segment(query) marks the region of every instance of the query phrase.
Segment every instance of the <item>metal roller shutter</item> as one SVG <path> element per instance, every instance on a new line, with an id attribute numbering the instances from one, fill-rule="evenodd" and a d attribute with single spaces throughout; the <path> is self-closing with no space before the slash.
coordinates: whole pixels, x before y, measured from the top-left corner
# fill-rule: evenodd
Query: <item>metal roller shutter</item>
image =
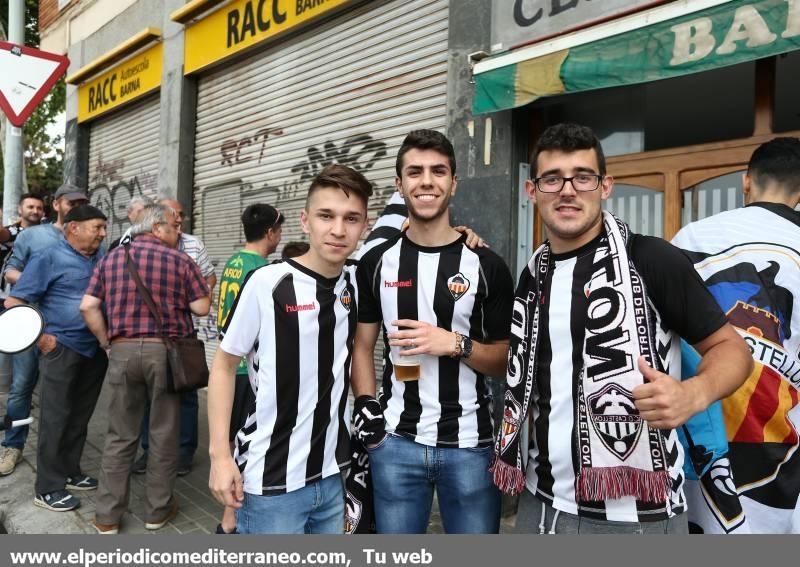
<path id="1" fill-rule="evenodd" d="M 263 201 L 277 206 L 288 217 L 283 227 L 283 242 L 304 239 L 298 218 L 310 179 L 324 166 L 335 161 L 359 169 L 376 188 L 370 205 L 370 218 L 374 220 L 394 190 L 395 157 L 404 136 L 413 128 L 445 129 L 448 44 L 448 0 L 405 0 L 360 7 L 256 56 L 202 78 L 199 84 L 195 154 L 194 201 L 195 234 L 203 239 L 219 274 L 228 257 L 244 243 L 239 217 L 246 205 Z M 207 317 L 200 335 L 209 342 L 209 357 L 216 346 L 214 317 Z"/>
<path id="2" fill-rule="evenodd" d="M 109 232 L 107 243 L 117 239 L 130 224 L 127 218 L 127 206 L 133 196 L 146 196 L 154 199 L 158 196 L 159 124 L 160 120 L 159 97 L 155 96 L 92 122 L 90 128 L 89 151 L 89 195 L 91 203 L 101 209 L 109 217 Z"/>

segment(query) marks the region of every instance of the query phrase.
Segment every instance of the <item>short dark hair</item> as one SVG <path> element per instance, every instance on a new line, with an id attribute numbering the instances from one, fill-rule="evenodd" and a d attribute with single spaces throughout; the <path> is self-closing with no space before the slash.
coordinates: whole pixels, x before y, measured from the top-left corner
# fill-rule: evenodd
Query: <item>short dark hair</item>
<path id="1" fill-rule="evenodd" d="M 590 127 L 572 123 L 561 123 L 549 127 L 542 133 L 534 149 L 531 167 L 532 172 L 531 177 L 537 177 L 537 164 L 539 153 L 546 151 L 558 151 L 569 153 L 581 150 L 595 150 L 600 175 L 606 175 L 606 162 L 600 141 Z"/>
<path id="2" fill-rule="evenodd" d="M 401 177 L 404 154 L 413 149 L 424 150 L 433 150 L 444 155 L 448 158 L 452 176 L 456 174 L 456 162 L 454 149 L 452 144 L 446 136 L 440 132 L 433 130 L 425 129 L 415 130 L 410 132 L 403 141 L 397 155 L 396 162 L 396 171 L 397 177 Z"/>
<path id="3" fill-rule="evenodd" d="M 43 196 L 28 192 L 30 193 L 25 193 L 20 196 L 18 203 L 20 205 L 27 199 L 35 199 L 40 201 L 44 204 L 44 200 Z"/>
<path id="4" fill-rule="evenodd" d="M 276 208 L 268 204 L 252 204 L 245 208 L 242 214 L 241 219 L 247 243 L 255 242 L 263 238 L 269 229 L 274 228 L 281 225 L 285 220 L 283 214 Z"/>
<path id="5" fill-rule="evenodd" d="M 748 173 L 754 181 L 758 188 L 763 189 L 771 182 L 777 183 L 788 196 L 800 191 L 800 139 L 793 137 L 778 137 L 759 146 L 752 155 L 748 165 Z"/>
<path id="6" fill-rule="evenodd" d="M 322 188 L 336 188 L 341 189 L 349 198 L 351 191 L 363 201 L 364 205 L 367 206 L 369 197 L 371 196 L 373 191 L 372 184 L 359 172 L 349 167 L 338 164 L 332 164 L 324 167 L 314 178 L 309 188 L 306 203 L 306 208 L 313 193 Z"/>
<path id="7" fill-rule="evenodd" d="M 288 259 L 303 255 L 308 251 L 310 247 L 309 243 L 301 241 L 289 241 L 283 248 L 281 254 L 281 258 L 285 260 Z"/>

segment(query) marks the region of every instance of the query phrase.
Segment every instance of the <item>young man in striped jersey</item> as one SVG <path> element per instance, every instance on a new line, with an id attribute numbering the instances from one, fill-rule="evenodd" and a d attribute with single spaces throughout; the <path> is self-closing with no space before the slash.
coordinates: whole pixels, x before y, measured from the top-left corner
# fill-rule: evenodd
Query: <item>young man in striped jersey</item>
<path id="1" fill-rule="evenodd" d="M 373 187 L 360 173 L 341 165 L 329 165 L 312 181 L 301 221 L 310 243 L 310 251 L 296 258 L 259 268 L 251 272 L 237 297 L 224 328 L 224 336 L 214 360 L 209 381 L 209 419 L 211 468 L 209 486 L 218 501 L 237 509 L 237 528 L 240 533 L 343 533 L 344 498 L 340 471 L 350 464 L 348 416 L 345 418 L 353 341 L 357 320 L 355 275 L 344 266 L 367 226 L 367 202 Z M 256 401 L 236 438 L 233 458 L 229 448 L 229 428 L 236 370 L 242 356 L 246 356 Z"/>
<path id="2" fill-rule="evenodd" d="M 221 274 L 217 319 L 217 328 L 221 336 L 234 303 L 247 276 L 254 270 L 267 264 L 267 257 L 276 250 L 281 240 L 284 217 L 280 211 L 268 204 L 257 203 L 246 207 L 242 214 L 241 219 L 246 241 L 244 248 L 232 255 L 227 262 Z M 235 436 L 244 423 L 252 405 L 255 401 L 255 395 L 250 384 L 247 361 L 243 357 L 236 371 L 236 378 L 229 433 L 231 444 L 235 440 Z M 225 534 L 236 533 L 236 524 L 235 509 L 226 506 L 221 522 L 216 529 L 216 534 Z"/>
<path id="3" fill-rule="evenodd" d="M 398 154 L 396 184 L 408 207 L 409 229 L 370 250 L 359 260 L 359 322 L 353 359 L 353 390 L 358 399 L 357 408 L 364 408 L 363 396 L 375 396 L 374 348 L 382 326 L 390 346 L 406 348 L 402 356 L 420 356 L 419 380 L 399 381 L 396 371 L 400 361 L 386 352 L 380 407 L 373 401 L 370 421 L 379 421 L 379 428 L 368 425 L 376 442 L 367 444 L 373 484 L 376 526 L 379 533 L 426 533 L 435 488 L 445 530 L 449 533 L 496 533 L 499 527 L 500 497 L 488 471 L 493 456 L 490 396 L 485 380 L 487 375 L 501 375 L 505 370 L 514 282 L 506 265 L 497 255 L 485 248 L 468 249 L 465 236 L 451 227 L 448 206 L 456 190 L 455 159 L 452 144 L 439 131 L 421 130 L 408 134 Z M 359 413 L 356 420 L 363 420 L 366 414 Z"/>
<path id="4" fill-rule="evenodd" d="M 623 222 L 602 210 L 602 202 L 610 196 L 614 180 L 607 175 L 602 149 L 594 133 L 587 127 L 562 123 L 544 131 L 534 152 L 533 179 L 526 181 L 526 190 L 540 213 L 549 238 L 536 252 L 520 276 L 515 297 L 502 425 L 496 446 L 495 483 L 508 494 L 522 493 L 515 529 L 521 533 L 687 533 L 682 467 L 683 453 L 674 429 L 714 401 L 733 392 L 744 380 L 753 365 L 746 346 L 730 325 L 683 253 L 661 239 L 632 234 Z M 697 375 L 680 383 L 680 375 L 679 335 L 691 343 L 702 356 Z M 528 447 L 520 440 L 532 421 L 532 438 Z"/>

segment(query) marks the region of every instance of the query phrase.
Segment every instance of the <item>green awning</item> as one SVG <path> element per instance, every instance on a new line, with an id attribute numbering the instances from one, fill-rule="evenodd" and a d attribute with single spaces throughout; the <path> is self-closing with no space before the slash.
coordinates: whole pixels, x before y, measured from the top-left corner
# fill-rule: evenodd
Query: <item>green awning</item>
<path id="1" fill-rule="evenodd" d="M 514 108 L 534 101 L 539 97 L 654 81 L 736 64 L 800 49 L 800 0 L 732 0 L 719 5 L 579 45 L 521 60 L 526 48 L 481 61 L 475 67 L 475 93 L 472 112 L 478 114 Z M 613 21 L 608 26 L 613 29 Z"/>

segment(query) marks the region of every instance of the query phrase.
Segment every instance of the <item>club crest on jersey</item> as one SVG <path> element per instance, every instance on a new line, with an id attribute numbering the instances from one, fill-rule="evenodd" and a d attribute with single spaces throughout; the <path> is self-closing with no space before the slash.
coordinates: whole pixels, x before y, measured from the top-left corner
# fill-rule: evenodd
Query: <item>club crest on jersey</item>
<path id="1" fill-rule="evenodd" d="M 470 281 L 460 272 L 447 280 L 447 285 L 451 294 L 456 301 L 462 297 L 468 290 L 470 286 Z"/>
<path id="2" fill-rule="evenodd" d="M 635 405 L 633 395 L 627 390 L 618 384 L 610 383 L 587 398 L 589 416 L 595 431 L 605 446 L 623 461 L 631 454 L 642 431 L 642 419 Z"/>
<path id="3" fill-rule="evenodd" d="M 352 300 L 352 296 L 348 288 L 344 288 L 339 297 L 341 303 L 347 311 L 350 311 Z"/>
<path id="4" fill-rule="evenodd" d="M 503 420 L 501 425 L 502 433 L 500 444 L 500 449 L 501 453 L 505 452 L 519 432 L 522 415 L 522 410 L 520 405 L 513 397 L 508 389 L 505 394 L 505 399 Z"/>
<path id="5" fill-rule="evenodd" d="M 345 505 L 345 534 L 354 534 L 361 519 L 363 507 L 361 502 L 356 498 L 353 495 L 350 491 L 346 491 Z"/>

